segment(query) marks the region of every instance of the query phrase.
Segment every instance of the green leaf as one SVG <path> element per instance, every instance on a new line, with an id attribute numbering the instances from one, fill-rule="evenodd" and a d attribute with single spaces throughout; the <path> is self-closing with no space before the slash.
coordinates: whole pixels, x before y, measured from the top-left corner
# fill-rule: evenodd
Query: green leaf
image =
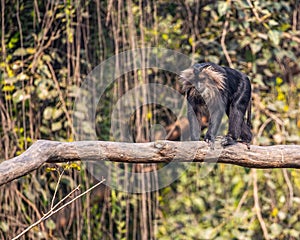
<path id="1" fill-rule="evenodd" d="M 51 219 L 50 219 L 46 221 L 46 226 L 49 230 L 53 230 L 57 227 L 56 226 L 55 222 Z"/>
<path id="2" fill-rule="evenodd" d="M 284 32 L 291 28 L 291 25 L 288 23 L 282 23 L 280 27 L 279 28 L 280 31 Z"/>
<path id="3" fill-rule="evenodd" d="M 49 128 L 44 126 L 40 126 L 39 131 L 40 129 L 40 132 L 46 135 L 49 135 L 50 133 L 50 129 Z"/>
<path id="4" fill-rule="evenodd" d="M 30 97 L 27 95 L 26 97 L 24 91 L 21 89 L 20 89 L 18 90 L 15 92 L 14 92 L 13 96 L 13 100 L 15 103 L 19 103 L 20 102 L 26 98 Z"/>
<path id="5" fill-rule="evenodd" d="M 51 56 L 47 54 L 44 54 L 42 57 L 42 59 L 46 62 L 51 62 Z"/>
<path id="6" fill-rule="evenodd" d="M 279 23 L 273 19 L 269 20 L 269 25 L 271 26 L 275 26 L 279 25 Z"/>
<path id="7" fill-rule="evenodd" d="M 62 108 L 56 109 L 57 108 L 53 109 L 52 115 L 52 119 L 55 120 L 60 117 L 63 113 L 63 110 L 61 109 Z"/>
<path id="8" fill-rule="evenodd" d="M 15 89 L 14 85 L 6 85 L 2 87 L 2 91 L 7 92 L 11 92 Z"/>
<path id="9" fill-rule="evenodd" d="M 78 164 L 73 162 L 73 163 L 70 164 L 70 168 L 75 169 L 78 171 L 80 171 L 81 168 L 79 164 L 78 166 Z"/>
<path id="10" fill-rule="evenodd" d="M 21 73 L 17 75 L 17 79 L 22 81 L 30 79 L 29 78 L 29 76 L 22 72 Z"/>
<path id="11" fill-rule="evenodd" d="M 26 49 L 23 48 L 19 48 L 17 49 L 13 52 L 13 56 L 23 56 L 27 54 L 27 53 Z"/>
<path id="12" fill-rule="evenodd" d="M 268 35 L 264 33 L 260 33 L 260 31 L 257 35 L 258 37 L 264 40 L 267 40 L 268 39 Z"/>
<path id="13" fill-rule="evenodd" d="M 53 112 L 53 108 L 51 107 L 46 107 L 43 113 L 43 116 L 45 120 L 50 120 L 52 117 Z"/>
<path id="14" fill-rule="evenodd" d="M 283 79 L 280 77 L 276 77 L 276 85 L 278 86 L 282 84 L 283 83 Z"/>
<path id="15" fill-rule="evenodd" d="M 283 228 L 282 230 L 282 226 L 276 223 L 273 223 L 270 227 L 271 232 L 273 236 L 274 237 L 275 237 L 279 236 L 282 232 Z"/>
<path id="16" fill-rule="evenodd" d="M 33 48 L 30 47 L 26 49 L 27 54 L 30 54 L 31 55 L 35 53 L 37 51 L 35 50 L 37 49 Z"/>
<path id="17" fill-rule="evenodd" d="M 262 86 L 264 86 L 265 85 L 263 81 L 263 76 L 260 74 L 256 74 L 255 79 L 254 77 L 253 82 L 258 84 Z"/>
<path id="18" fill-rule="evenodd" d="M 228 5 L 227 1 L 218 1 L 218 12 L 219 16 L 221 16 L 225 15 L 228 9 L 229 9 L 229 5 Z"/>
<path id="19" fill-rule="evenodd" d="M 62 129 L 62 123 L 60 122 L 54 122 L 56 123 L 52 123 L 51 128 L 52 131 L 57 131 L 61 129 Z"/>
<path id="20" fill-rule="evenodd" d="M 162 35 L 162 39 L 166 40 L 166 42 L 169 38 L 168 34 L 164 33 Z"/>
<path id="21" fill-rule="evenodd" d="M 261 50 L 262 46 L 262 42 L 260 41 L 256 41 L 252 43 L 251 42 L 250 47 L 251 49 L 253 54 L 255 54 Z"/>
<path id="22" fill-rule="evenodd" d="M 0 229 L 4 232 L 8 232 L 9 230 L 9 225 L 3 221 L 1 221 L 0 224 Z"/>
<path id="23" fill-rule="evenodd" d="M 7 46 L 8 46 L 9 49 L 11 49 L 15 48 L 16 44 L 19 40 L 19 32 L 16 32 L 12 38 L 10 40 Z"/>
<path id="24" fill-rule="evenodd" d="M 281 59 L 285 57 L 286 57 L 290 58 L 296 62 L 297 61 L 297 57 L 295 56 L 294 52 L 285 50 L 277 50 L 275 51 L 274 51 L 277 57 Z"/>
<path id="25" fill-rule="evenodd" d="M 46 172 L 54 172 L 58 170 L 54 167 L 47 167 L 46 170 Z"/>
<path id="26" fill-rule="evenodd" d="M 281 34 L 281 32 L 274 30 L 269 30 L 268 33 L 269 38 L 275 45 L 279 45 L 281 38 L 280 40 Z"/>

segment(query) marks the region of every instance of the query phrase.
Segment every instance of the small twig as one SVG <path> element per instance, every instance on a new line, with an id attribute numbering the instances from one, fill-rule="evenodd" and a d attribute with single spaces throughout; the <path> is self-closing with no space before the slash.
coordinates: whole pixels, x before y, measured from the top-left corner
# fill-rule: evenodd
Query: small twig
<path id="1" fill-rule="evenodd" d="M 61 181 L 61 179 L 64 173 L 65 169 L 62 169 L 64 170 L 60 173 L 59 174 L 59 178 L 56 185 L 55 191 L 53 195 L 51 204 L 50 209 L 53 209 L 53 207 L 55 199 L 58 189 L 58 187 Z"/>
<path id="2" fill-rule="evenodd" d="M 246 200 L 249 193 L 249 192 L 247 189 L 243 194 L 241 198 L 235 211 L 234 215 L 238 213 L 240 210 L 243 204 Z"/>
<path id="3" fill-rule="evenodd" d="M 260 18 L 256 9 L 252 3 L 251 0 L 247 0 L 248 5 L 250 6 L 253 13 L 258 22 L 262 22 L 262 19 Z"/>
<path id="4" fill-rule="evenodd" d="M 43 221 L 50 217 L 51 216 L 55 213 L 55 212 L 52 210 L 56 208 L 56 206 L 63 202 L 65 198 L 62 200 L 58 202 L 60 203 L 58 203 L 52 208 L 42 217 L 37 221 L 31 225 L 29 226 L 23 231 L 18 235 L 11 240 L 15 240 L 19 238 L 29 231 L 31 229 L 39 224 Z M 80 186 L 79 184 L 72 192 L 72 193 L 76 191 L 77 190 L 79 190 Z M 70 196 L 70 193 L 67 195 Z"/>
<path id="5" fill-rule="evenodd" d="M 99 182 L 93 186 L 77 196 L 73 199 L 61 206 L 62 207 L 57 208 L 59 204 L 60 204 L 65 200 L 73 193 L 78 190 L 79 190 L 80 186 L 79 184 L 71 193 L 70 193 L 60 201 L 51 209 L 41 218 L 37 221 L 28 227 L 23 231 L 11 240 L 15 240 L 19 238 L 29 231 L 31 229 L 36 226 L 43 221 L 47 220 L 50 217 L 56 213 L 72 203 L 92 190 L 103 183 L 105 180 L 104 178 L 103 180 Z M 56 208 L 58 209 L 55 209 Z"/>
<path id="6" fill-rule="evenodd" d="M 221 38 L 221 46 L 227 61 L 230 67 L 233 68 L 233 65 L 229 54 L 227 50 L 225 40 L 227 32 L 227 29 L 229 25 L 228 16 L 229 18 L 229 11 L 228 11 L 225 16 L 226 20 L 224 24 L 224 25 Z"/>
<path id="7" fill-rule="evenodd" d="M 253 181 L 253 189 L 254 205 L 255 211 L 259 222 L 262 230 L 263 232 L 264 237 L 266 240 L 270 239 L 268 233 L 265 222 L 264 221 L 261 213 L 261 209 L 260 207 L 258 194 L 257 177 L 257 171 L 256 169 L 252 169 Z"/>
<path id="8" fill-rule="evenodd" d="M 54 205 L 52 209 L 56 209 L 59 205 L 72 195 L 75 191 L 79 190 L 80 186 L 79 184 L 78 186 L 69 193 L 62 199 L 56 204 Z M 44 216 L 46 215 L 48 214 L 44 214 Z"/>
<path id="9" fill-rule="evenodd" d="M 268 119 L 264 121 L 264 122 L 260 127 L 257 134 L 257 137 L 260 137 L 263 133 L 263 132 L 268 124 L 273 120 L 272 118 L 268 118 Z"/>
<path id="10" fill-rule="evenodd" d="M 293 190 L 293 186 L 288 175 L 287 170 L 288 169 L 282 169 L 283 175 L 287 185 L 289 192 L 289 196 L 288 207 L 291 207 L 293 202 L 293 194 L 294 196 Z"/>
<path id="11" fill-rule="evenodd" d="M 23 195 L 20 191 L 16 189 L 16 191 L 17 195 L 31 207 L 34 211 L 35 212 L 36 212 L 37 217 L 40 218 L 42 217 L 41 213 L 39 211 L 34 203 L 33 203 Z M 45 228 L 43 224 L 41 226 L 42 231 L 43 230 L 45 230 Z"/>
<path id="12" fill-rule="evenodd" d="M 291 34 L 291 33 L 286 32 L 282 32 L 283 36 L 284 37 L 292 40 L 298 43 L 300 43 L 300 38 L 296 36 Z"/>

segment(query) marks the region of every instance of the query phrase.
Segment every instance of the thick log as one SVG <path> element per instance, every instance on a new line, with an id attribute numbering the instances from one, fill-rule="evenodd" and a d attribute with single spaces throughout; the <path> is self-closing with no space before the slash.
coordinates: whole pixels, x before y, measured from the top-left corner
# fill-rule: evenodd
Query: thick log
<path id="1" fill-rule="evenodd" d="M 9 160 L 3 161 L 0 165 L 0 186 L 22 176 L 38 168 L 45 163 L 54 163 L 74 161 L 111 161 L 129 163 L 167 163 L 172 161 L 189 162 L 214 162 L 232 164 L 252 168 L 300 168 L 300 145 L 294 145 L 258 146 L 251 145 L 250 150 L 244 145 L 239 143 L 229 147 L 212 150 L 208 147 L 208 144 L 202 141 L 187 141 L 183 142 L 167 141 L 162 140 L 160 141 L 145 143 L 136 143 L 93 141 L 65 142 L 59 142 L 44 140 L 40 140 L 35 143 L 26 151 L 22 154 Z"/>

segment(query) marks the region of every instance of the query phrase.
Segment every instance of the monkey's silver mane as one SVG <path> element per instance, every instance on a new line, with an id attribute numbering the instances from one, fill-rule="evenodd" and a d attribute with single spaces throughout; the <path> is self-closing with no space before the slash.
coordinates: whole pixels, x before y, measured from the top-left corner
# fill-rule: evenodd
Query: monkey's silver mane
<path id="1" fill-rule="evenodd" d="M 205 68 L 200 72 L 198 77 L 201 76 L 205 78 L 209 78 L 212 82 L 210 82 L 210 84 L 214 84 L 219 90 L 225 90 L 225 78 L 226 78 L 223 73 L 216 70 L 211 66 L 209 66 Z M 180 79 L 182 82 L 184 86 L 189 87 L 187 86 L 192 87 L 190 86 L 194 81 L 195 77 L 193 68 L 189 68 L 184 70 L 183 70 L 180 75 Z"/>
<path id="2" fill-rule="evenodd" d="M 210 79 L 212 79 L 216 86 L 219 90 L 225 90 L 225 78 L 224 74 L 220 72 L 215 70 L 212 66 L 207 66 L 209 67 L 204 68 L 200 73 L 206 74 Z"/>
<path id="3" fill-rule="evenodd" d="M 189 96 L 192 97 L 200 97 L 200 96 L 206 99 L 207 100 L 211 100 L 216 97 L 216 95 L 220 96 L 219 91 L 221 90 L 225 90 L 225 78 L 224 74 L 216 70 L 211 66 L 209 66 L 201 70 L 199 73 L 199 76 L 195 76 L 193 67 L 183 70 L 181 73 L 179 78 L 183 85 L 182 90 L 185 93 L 189 92 Z M 200 83 L 204 86 L 203 90 L 204 89 L 201 93 L 197 90 L 194 84 L 196 80 L 197 77 L 203 79 L 205 79 Z"/>

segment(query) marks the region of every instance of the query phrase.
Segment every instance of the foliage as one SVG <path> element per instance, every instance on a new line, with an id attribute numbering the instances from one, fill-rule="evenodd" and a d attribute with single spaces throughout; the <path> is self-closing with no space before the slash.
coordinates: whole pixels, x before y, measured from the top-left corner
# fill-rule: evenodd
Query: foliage
<path id="1" fill-rule="evenodd" d="M 231 66 L 248 74 L 253 86 L 252 122 L 255 137 L 254 144 L 264 145 L 277 144 L 300 144 L 300 138 L 300 33 L 300 14 L 298 1 L 264 1 L 260 0 L 228 1 L 135 1 L 59 1 L 55 0 L 39 1 L 15 1 L 2 0 L 1 13 L 0 106 L 0 154 L 2 161 L 24 152 L 35 140 L 40 138 L 63 141 L 73 141 L 72 109 L 77 89 L 90 71 L 102 61 L 120 52 L 137 47 L 157 46 L 175 50 L 190 56 L 193 61 L 208 61 Z M 29 232 L 25 239 L 47 238 L 118 239 L 195 239 L 199 238 L 230 239 L 260 239 L 263 235 L 262 224 L 259 220 L 255 201 L 259 201 L 261 214 L 270 239 L 298 239 L 300 234 L 299 216 L 300 186 L 299 170 L 253 170 L 221 165 L 215 166 L 205 178 L 201 177 L 201 172 L 206 170 L 204 165 L 191 164 L 188 170 L 173 184 L 156 192 L 141 194 L 129 194 L 105 187 L 88 194 L 84 200 L 77 201 L 54 217 Z M 27 226 L 41 217 L 49 208 L 60 173 L 64 171 L 56 198 L 62 198 L 79 184 L 87 188 L 95 181 L 85 169 L 76 164 L 45 166 L 32 174 L 3 187 L 0 192 L 0 239 L 10 239 Z M 98 139 L 110 140 L 110 117 L 114 105 L 123 93 L 142 83 L 157 82 L 179 89 L 175 75 L 150 69 L 149 71 L 136 71 L 121 77 L 107 89 L 98 107 L 97 124 Z M 148 125 L 159 123 L 164 126 L 174 121 L 166 109 L 153 106 L 145 106 L 140 109 L 134 119 L 136 135 L 143 137 L 137 141 L 146 141 L 149 137 Z M 129 170 L 142 171 L 157 166 L 122 166 Z M 255 192 L 259 193 L 259 198 L 255 200 Z M 254 188 L 256 182 L 258 190 Z"/>

